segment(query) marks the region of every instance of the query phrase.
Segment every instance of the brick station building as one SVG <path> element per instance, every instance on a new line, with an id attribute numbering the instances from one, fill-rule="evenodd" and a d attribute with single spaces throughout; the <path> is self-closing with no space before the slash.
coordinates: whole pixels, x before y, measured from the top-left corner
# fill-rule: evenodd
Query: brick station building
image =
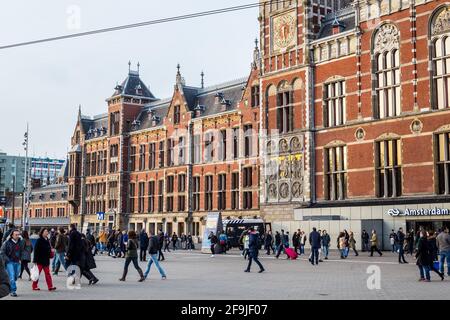
<path id="1" fill-rule="evenodd" d="M 209 87 L 204 87 L 203 74 L 201 87 L 187 86 L 178 66 L 172 98 L 157 99 L 139 77 L 139 71 L 129 70 L 128 76 L 108 100 L 108 113 L 91 118 L 81 115 L 81 109 L 72 139 L 72 148 L 69 154 L 69 201 L 75 211 L 71 220 L 83 228 L 118 227 L 129 229 L 163 230 L 167 232 L 189 233 L 200 237 L 207 213 L 211 211 L 221 211 L 224 218 L 254 217 L 259 215 L 259 189 L 258 134 L 260 117 L 259 102 L 259 51 L 256 47 L 249 77 Z M 105 213 L 103 221 L 97 217 L 100 212 Z"/>
<path id="2" fill-rule="evenodd" d="M 223 211 L 225 217 L 260 216 L 272 224 L 273 229 L 310 230 L 313 226 L 328 230 L 333 238 L 343 229 L 352 230 L 358 240 L 362 229 L 376 228 L 387 246 L 390 229 L 426 227 L 436 229 L 450 223 L 450 83 L 450 2 L 425 0 L 293 0 L 268 2 L 260 7 L 260 48 L 256 50 L 251 72 L 246 79 L 207 88 L 187 86 L 178 71 L 172 98 L 157 100 L 133 71 L 108 101 L 108 114 L 90 118 L 79 115 L 70 153 L 69 200 L 74 209 L 73 220 L 81 224 L 98 223 L 95 213 L 101 211 L 109 212 L 105 224 L 180 232 L 191 232 L 200 236 L 206 212 Z"/>

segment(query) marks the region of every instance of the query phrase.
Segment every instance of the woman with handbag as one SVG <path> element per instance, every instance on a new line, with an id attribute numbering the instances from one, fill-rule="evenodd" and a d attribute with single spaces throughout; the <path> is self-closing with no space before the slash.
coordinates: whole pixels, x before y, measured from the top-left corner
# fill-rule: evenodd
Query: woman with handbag
<path id="1" fill-rule="evenodd" d="M 49 268 L 50 264 L 50 259 L 54 257 L 54 252 L 51 247 L 50 242 L 48 238 L 49 232 L 47 228 L 42 228 L 39 233 L 39 237 L 35 245 L 34 252 L 34 257 L 33 262 L 37 267 L 40 276 L 41 271 L 44 270 L 46 282 L 48 287 L 48 291 L 53 291 L 57 289 L 53 285 L 52 279 Z M 39 277 L 37 280 L 32 282 L 32 288 L 35 292 L 41 290 L 38 286 Z"/>
<path id="2" fill-rule="evenodd" d="M 119 279 L 119 281 L 126 281 L 126 277 L 128 270 L 129 264 L 132 262 L 140 277 L 139 283 L 145 280 L 142 270 L 139 266 L 138 261 L 138 248 L 137 235 L 135 231 L 131 230 L 128 233 L 128 238 L 126 252 L 126 258 L 123 273 L 122 278 Z"/>

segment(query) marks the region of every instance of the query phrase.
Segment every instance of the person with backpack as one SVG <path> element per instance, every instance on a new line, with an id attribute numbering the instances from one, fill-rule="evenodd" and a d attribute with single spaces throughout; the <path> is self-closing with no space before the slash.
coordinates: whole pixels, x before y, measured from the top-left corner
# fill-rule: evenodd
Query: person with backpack
<path id="1" fill-rule="evenodd" d="M 220 236 L 219 234 L 219 244 L 221 248 L 221 252 L 225 254 L 226 254 L 227 250 L 227 242 L 228 240 L 226 234 L 224 232 L 221 232 Z"/>
<path id="2" fill-rule="evenodd" d="M 126 278 L 128 271 L 129 264 L 132 262 L 140 277 L 139 282 L 143 282 L 145 279 L 142 270 L 139 266 L 138 261 L 138 245 L 136 232 L 133 230 L 128 231 L 127 244 L 125 258 L 125 262 L 124 267 L 123 274 L 119 281 L 126 281 Z"/>
<path id="3" fill-rule="evenodd" d="M 149 241 L 148 245 L 149 261 L 146 270 L 144 274 L 144 279 L 146 279 L 149 275 L 152 264 L 154 263 L 164 281 L 167 277 L 166 274 L 161 266 L 160 266 L 157 255 L 160 250 L 160 242 L 157 236 L 153 235 L 151 231 L 149 231 Z"/>

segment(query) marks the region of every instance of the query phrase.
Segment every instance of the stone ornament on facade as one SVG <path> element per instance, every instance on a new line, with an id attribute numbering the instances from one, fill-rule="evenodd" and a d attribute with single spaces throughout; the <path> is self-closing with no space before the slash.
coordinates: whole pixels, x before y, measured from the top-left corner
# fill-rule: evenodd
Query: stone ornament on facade
<path id="1" fill-rule="evenodd" d="M 301 140 L 297 137 L 293 137 L 295 138 L 292 138 L 290 143 L 291 145 L 291 149 L 293 152 L 297 152 L 301 151 L 303 147 L 302 144 Z"/>
<path id="2" fill-rule="evenodd" d="M 379 52 L 390 51 L 393 49 L 398 49 L 400 41 L 400 35 L 398 30 L 396 26 L 392 24 L 383 24 L 378 30 L 375 37 L 375 47 L 374 45 L 375 52 Z"/>
<path id="3" fill-rule="evenodd" d="M 279 149 L 281 153 L 285 153 L 289 151 L 289 147 L 287 141 L 285 139 L 281 139 L 279 143 Z"/>
<path id="4" fill-rule="evenodd" d="M 280 192 L 279 190 L 280 196 L 283 200 L 284 199 L 288 198 L 289 194 L 289 185 L 286 183 L 282 183 L 280 186 Z"/>
<path id="5" fill-rule="evenodd" d="M 277 188 L 276 184 L 273 183 L 269 185 L 268 190 L 268 194 L 269 198 L 274 199 L 278 198 L 277 197 Z"/>
<path id="6" fill-rule="evenodd" d="M 361 141 L 364 140 L 366 134 L 363 128 L 358 128 L 355 133 L 355 137 L 357 141 Z"/>
<path id="7" fill-rule="evenodd" d="M 414 119 L 416 120 L 413 120 L 410 126 L 411 132 L 415 134 L 420 134 L 422 132 L 423 126 L 422 122 L 418 119 Z"/>
<path id="8" fill-rule="evenodd" d="M 431 35 L 436 35 L 448 32 L 450 31 L 450 7 L 446 7 L 440 11 L 436 16 L 432 25 Z"/>
<path id="9" fill-rule="evenodd" d="M 294 182 L 292 186 L 292 194 L 293 198 L 299 198 L 303 195 L 303 191 L 302 184 L 299 182 Z"/>
<path id="10" fill-rule="evenodd" d="M 273 51 L 278 52 L 276 51 L 284 50 L 290 46 L 295 45 L 296 37 L 296 15 L 294 10 L 289 13 L 273 17 L 272 37 L 273 41 Z"/>

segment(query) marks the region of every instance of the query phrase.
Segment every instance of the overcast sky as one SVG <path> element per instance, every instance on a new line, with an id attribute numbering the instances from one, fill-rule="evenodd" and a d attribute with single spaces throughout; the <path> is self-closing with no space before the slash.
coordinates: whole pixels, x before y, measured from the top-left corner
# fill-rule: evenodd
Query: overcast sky
<path id="1" fill-rule="evenodd" d="M 140 62 L 140 76 L 156 97 L 163 98 L 171 96 L 175 79 L 177 62 L 181 64 L 181 72 L 188 85 L 200 86 L 200 72 L 204 69 L 206 86 L 247 76 L 249 71 L 255 39 L 258 35 L 257 8 L 247 10 L 114 32 L 110 33 L 10 49 L 0 50 L 0 150 L 12 154 L 24 154 L 22 143 L 27 120 L 30 126 L 30 155 L 65 158 L 75 124 L 79 103 L 84 115 L 94 115 L 106 112 L 107 108 L 105 99 L 113 93 L 116 83 L 124 81 L 128 71 L 128 61 L 132 60 L 132 69 Z M 170 1 L 140 0 L 117 1 L 113 0 L 42 0 L 38 1 L 16 0 L 3 3 L 0 12 L 0 46 L 8 44 L 120 25 L 257 2 L 254 0 L 174 0 Z"/>

